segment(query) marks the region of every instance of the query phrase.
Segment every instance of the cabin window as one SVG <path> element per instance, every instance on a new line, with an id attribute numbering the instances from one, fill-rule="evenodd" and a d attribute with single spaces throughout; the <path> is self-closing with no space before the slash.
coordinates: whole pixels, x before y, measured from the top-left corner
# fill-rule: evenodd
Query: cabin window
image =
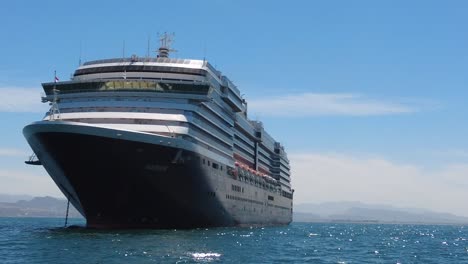
<path id="1" fill-rule="evenodd" d="M 236 185 L 232 185 L 232 191 L 241 192 L 241 187 Z"/>

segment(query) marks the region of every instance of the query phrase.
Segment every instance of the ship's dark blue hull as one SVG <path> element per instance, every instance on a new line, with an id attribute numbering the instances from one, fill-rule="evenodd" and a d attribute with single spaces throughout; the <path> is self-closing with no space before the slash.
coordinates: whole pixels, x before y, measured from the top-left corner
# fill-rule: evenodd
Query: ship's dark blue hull
<path id="1" fill-rule="evenodd" d="M 87 226 L 93 228 L 188 228 L 218 226 L 251 225 L 277 225 L 291 223 L 292 200 L 261 186 L 252 179 L 241 178 L 229 174 L 226 163 L 221 162 L 222 158 L 216 160 L 199 150 L 197 145 L 182 139 L 165 137 L 151 134 L 92 126 L 82 123 L 58 122 L 39 122 L 25 127 L 23 133 L 42 164 L 57 185 L 75 207 L 87 219 Z"/>

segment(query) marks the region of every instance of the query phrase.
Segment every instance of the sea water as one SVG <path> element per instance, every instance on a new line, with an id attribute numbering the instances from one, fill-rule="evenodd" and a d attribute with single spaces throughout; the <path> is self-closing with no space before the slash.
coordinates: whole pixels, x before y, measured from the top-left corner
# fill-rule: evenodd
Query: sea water
<path id="1" fill-rule="evenodd" d="M 454 225 L 406 225 L 384 224 L 309 223 L 293 223 L 288 226 L 270 227 L 216 228 L 184 230 L 90 230 L 83 228 L 63 228 L 64 219 L 32 218 L 0 218 L 0 263 L 468 263 L 468 226 Z M 71 224 L 85 225 L 82 219 L 72 219 Z"/>

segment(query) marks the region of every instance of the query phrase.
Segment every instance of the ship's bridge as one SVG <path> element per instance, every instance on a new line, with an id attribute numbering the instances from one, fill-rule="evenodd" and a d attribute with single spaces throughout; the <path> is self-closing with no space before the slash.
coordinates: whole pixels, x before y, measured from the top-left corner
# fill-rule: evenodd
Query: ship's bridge
<path id="1" fill-rule="evenodd" d="M 128 80 L 117 79 L 115 80 L 105 80 L 83 81 L 75 81 L 55 83 L 45 83 L 42 85 L 47 96 L 52 96 L 54 93 L 54 89 L 57 89 L 61 95 L 78 93 L 101 92 L 148 92 L 180 94 L 207 95 L 210 87 L 208 83 L 204 82 L 193 83 L 189 83 L 181 81 L 168 81 L 162 82 L 155 80 Z"/>

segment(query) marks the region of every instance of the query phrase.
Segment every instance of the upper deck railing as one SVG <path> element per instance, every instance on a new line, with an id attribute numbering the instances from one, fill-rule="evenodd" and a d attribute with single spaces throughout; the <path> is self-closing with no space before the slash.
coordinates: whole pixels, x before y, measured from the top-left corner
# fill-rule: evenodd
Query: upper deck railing
<path id="1" fill-rule="evenodd" d="M 199 62 L 199 60 L 181 59 L 171 58 L 167 58 L 137 57 L 131 57 L 129 58 L 117 58 L 105 59 L 90 61 L 84 63 L 83 66 L 96 65 L 94 64 L 116 63 L 122 63 L 129 62 L 127 63 L 144 62 L 166 63 L 181 64 L 190 64 L 193 62 Z"/>

